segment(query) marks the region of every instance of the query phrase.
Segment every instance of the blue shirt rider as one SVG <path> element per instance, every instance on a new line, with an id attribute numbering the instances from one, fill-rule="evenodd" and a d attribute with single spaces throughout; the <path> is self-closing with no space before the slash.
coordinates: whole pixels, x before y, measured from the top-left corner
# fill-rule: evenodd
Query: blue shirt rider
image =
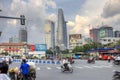
<path id="1" fill-rule="evenodd" d="M 28 75 L 30 66 L 26 63 L 26 60 L 23 60 L 21 65 L 20 68 L 21 71 L 23 76 L 23 80 L 28 80 Z"/>

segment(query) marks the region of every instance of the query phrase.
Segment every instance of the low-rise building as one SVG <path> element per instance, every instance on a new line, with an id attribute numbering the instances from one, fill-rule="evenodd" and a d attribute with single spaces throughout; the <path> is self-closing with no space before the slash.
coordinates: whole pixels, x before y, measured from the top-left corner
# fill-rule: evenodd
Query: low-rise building
<path id="1" fill-rule="evenodd" d="M 23 55 L 26 51 L 26 50 L 29 48 L 25 47 L 29 45 L 25 43 L 0 43 L 0 54 L 6 52 L 10 54 L 11 55 Z"/>
<path id="2" fill-rule="evenodd" d="M 106 38 L 102 38 L 100 39 L 100 43 L 102 43 L 104 45 L 111 43 L 116 43 L 119 39 L 120 41 L 120 38 L 116 37 L 104 37 Z"/>

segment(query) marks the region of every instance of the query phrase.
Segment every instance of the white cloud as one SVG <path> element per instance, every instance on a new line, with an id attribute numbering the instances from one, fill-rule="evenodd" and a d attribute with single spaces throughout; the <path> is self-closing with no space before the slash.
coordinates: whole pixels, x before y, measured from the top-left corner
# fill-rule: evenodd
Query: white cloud
<path id="1" fill-rule="evenodd" d="M 119 12 L 120 4 L 118 7 L 119 2 L 117 1 L 120 1 L 120 0 L 116 0 L 114 3 L 114 0 L 87 0 L 80 10 L 79 15 L 78 13 L 75 17 L 75 21 L 71 22 L 75 24 L 74 26 L 73 24 L 74 27 L 70 29 L 69 33 L 81 33 L 83 35 L 89 35 L 89 29 L 91 28 L 95 28 L 99 27 L 103 24 L 108 25 L 112 27 L 117 30 L 118 30 L 118 25 L 120 25 L 120 13 L 116 12 L 118 13 L 114 14 L 114 16 L 107 18 L 102 17 L 101 14 L 106 14 L 104 15 L 110 16 L 108 15 L 112 13 L 108 13 L 110 12 L 115 13 L 117 9 Z M 105 12 L 106 8 L 107 10 L 111 10 L 107 12 Z M 108 6 L 109 6 L 110 9 L 108 9 Z M 106 5 L 106 4 L 110 4 L 110 5 Z"/>
<path id="2" fill-rule="evenodd" d="M 103 7 L 103 11 L 102 16 L 106 18 L 114 16 L 120 14 L 120 6 L 119 2 L 120 4 L 120 0 L 109 0 L 106 4 L 104 8 Z"/>
<path id="3" fill-rule="evenodd" d="M 25 26 L 27 27 L 28 31 L 28 42 L 37 43 L 43 43 L 44 41 L 44 29 L 43 25 L 44 21 L 46 18 L 47 17 L 46 10 L 48 7 L 55 8 L 56 8 L 56 5 L 54 1 L 52 0 L 27 0 L 28 1 L 24 0 L 12 0 L 11 3 L 7 4 L 10 6 L 10 9 L 6 9 L 7 12 L 9 12 L 8 15 L 19 17 L 21 16 L 19 15 L 25 15 L 26 21 L 26 22 Z M 21 27 L 25 27 L 23 26 L 20 25 L 20 20 L 16 20 L 19 22 L 11 21 L 5 21 L 8 23 L 4 26 L 10 25 L 8 26 L 12 25 L 11 26 L 16 24 L 16 26 Z M 7 29 L 6 27 L 4 31 L 6 31 L 6 32 L 2 33 L 7 36 L 6 37 L 8 36 L 8 35 L 6 29 L 7 31 Z M 3 36 L 2 39 L 7 39 L 5 37 L 5 36 Z M 7 6 L 3 5 L 1 6 L 5 7 Z M 19 32 L 15 33 L 18 34 L 18 33 Z M 18 29 L 20 28 L 16 28 Z M 19 30 L 15 30 L 17 31 Z M 6 40 L 2 40 L 4 41 Z"/>
<path id="4" fill-rule="evenodd" d="M 57 21 L 57 15 L 53 13 L 51 14 L 47 17 L 47 18 L 52 21 L 55 22 Z"/>
<path id="5" fill-rule="evenodd" d="M 67 26 L 74 27 L 75 25 L 75 23 L 71 21 L 68 21 L 67 24 Z"/>
<path id="6" fill-rule="evenodd" d="M 17 22 L 16 20 L 8 20 L 7 23 L 11 25 L 16 26 Z"/>
<path id="7" fill-rule="evenodd" d="M 88 25 L 89 21 L 89 18 L 88 17 L 84 17 L 77 15 L 75 17 L 75 22 L 72 22 L 70 21 L 68 26 L 73 26 L 73 27 L 70 31 L 69 33 L 72 34 L 77 33 L 86 34 L 84 35 L 88 34 L 89 29 Z M 70 25 L 71 24 L 73 25 Z"/>

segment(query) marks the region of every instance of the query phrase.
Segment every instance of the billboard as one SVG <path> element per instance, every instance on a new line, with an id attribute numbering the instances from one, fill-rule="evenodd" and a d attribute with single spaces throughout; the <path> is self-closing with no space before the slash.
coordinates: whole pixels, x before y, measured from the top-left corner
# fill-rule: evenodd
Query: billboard
<path id="1" fill-rule="evenodd" d="M 69 42 L 71 43 L 75 41 L 80 40 L 82 38 L 81 35 L 82 34 L 70 34 L 69 37 Z"/>
<path id="2" fill-rule="evenodd" d="M 104 38 L 106 36 L 105 29 L 103 27 L 102 30 L 101 28 L 99 32 L 100 38 Z"/>
<path id="3" fill-rule="evenodd" d="M 30 51 L 35 51 L 35 45 L 30 45 Z"/>
<path id="4" fill-rule="evenodd" d="M 46 44 L 35 44 L 35 51 L 46 51 L 47 49 L 47 48 Z"/>

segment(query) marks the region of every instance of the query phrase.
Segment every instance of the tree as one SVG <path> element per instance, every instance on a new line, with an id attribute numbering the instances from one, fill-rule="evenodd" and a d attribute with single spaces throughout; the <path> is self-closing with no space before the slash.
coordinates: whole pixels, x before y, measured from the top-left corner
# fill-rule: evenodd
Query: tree
<path id="1" fill-rule="evenodd" d="M 2 52 L 1 55 L 4 55 L 6 56 L 10 53 L 6 52 Z"/>
<path id="2" fill-rule="evenodd" d="M 118 40 L 116 44 L 116 46 L 119 46 L 117 48 L 120 52 L 120 40 Z"/>

